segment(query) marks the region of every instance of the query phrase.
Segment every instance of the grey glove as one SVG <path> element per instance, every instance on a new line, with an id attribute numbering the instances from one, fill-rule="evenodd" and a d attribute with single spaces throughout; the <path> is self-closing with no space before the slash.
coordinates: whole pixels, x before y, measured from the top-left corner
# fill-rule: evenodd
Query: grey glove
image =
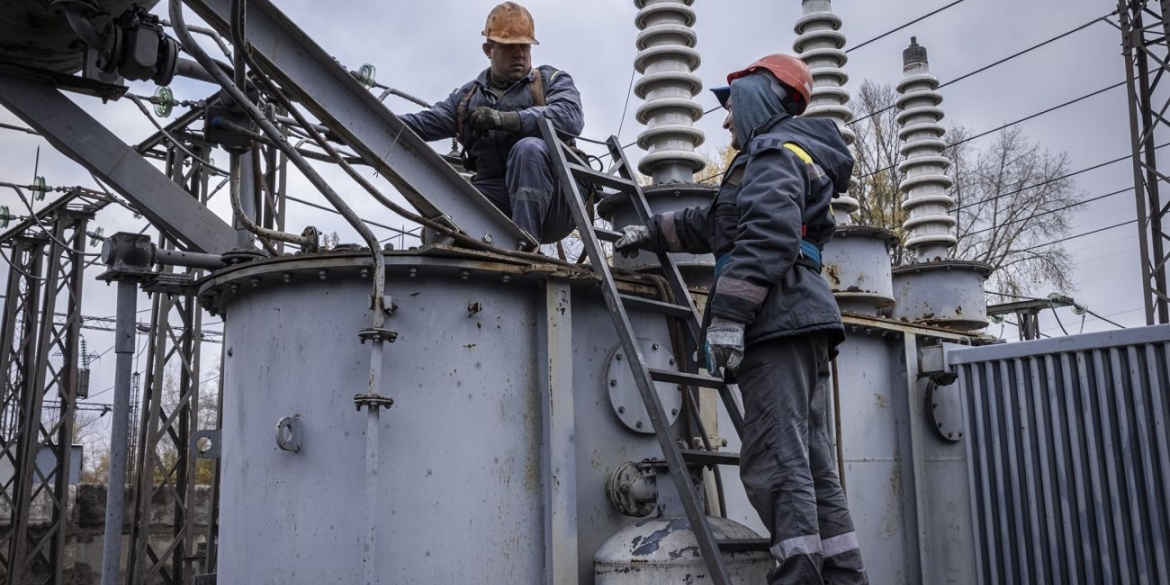
<path id="1" fill-rule="evenodd" d="M 513 132 L 519 132 L 522 126 L 519 112 L 502 112 L 486 106 L 480 106 L 470 114 L 469 121 L 471 128 L 481 136 L 486 135 L 489 131 L 498 129 Z"/>
<path id="2" fill-rule="evenodd" d="M 745 324 L 732 320 L 714 316 L 707 329 L 706 340 L 706 358 L 708 371 L 715 372 L 720 366 L 732 373 L 736 373 L 743 359 Z"/>
<path id="3" fill-rule="evenodd" d="M 651 238 L 649 228 L 643 225 L 628 225 L 621 228 L 622 237 L 615 244 L 615 250 L 627 258 L 635 256 L 638 253 L 639 245 L 649 242 Z"/>

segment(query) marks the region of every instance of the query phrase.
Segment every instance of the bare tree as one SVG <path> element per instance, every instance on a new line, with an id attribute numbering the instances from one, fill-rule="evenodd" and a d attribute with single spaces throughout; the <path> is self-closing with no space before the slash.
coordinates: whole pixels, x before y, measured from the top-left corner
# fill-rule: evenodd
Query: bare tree
<path id="1" fill-rule="evenodd" d="M 950 193 L 956 199 L 957 238 L 955 258 L 985 262 L 995 269 L 987 290 L 1014 295 L 1047 293 L 1049 287 L 1066 293 L 1074 288 L 1070 278 L 1073 262 L 1064 246 L 1050 243 L 1068 234 L 1072 208 L 1084 195 L 1069 175 L 1069 162 L 1066 153 L 1054 154 L 1028 139 L 1018 127 L 1002 130 L 980 149 L 962 126 L 950 126 L 947 135 L 947 156 L 954 162 L 949 172 L 955 183 Z M 895 104 L 897 95 L 891 86 L 865 81 L 853 104 L 860 122 L 853 127 L 857 135 L 855 177 L 859 180 L 854 193 L 862 206 L 856 217 L 861 224 L 901 231 L 904 214 L 901 207 L 904 197 L 898 186 L 904 178 L 897 166 L 901 159 Z M 900 261 L 902 250 L 894 251 L 894 261 Z"/>

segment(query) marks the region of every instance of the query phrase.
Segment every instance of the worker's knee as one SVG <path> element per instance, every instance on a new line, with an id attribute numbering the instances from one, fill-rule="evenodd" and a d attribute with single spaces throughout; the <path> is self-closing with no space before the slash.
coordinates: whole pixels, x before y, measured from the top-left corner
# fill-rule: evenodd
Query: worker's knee
<path id="1" fill-rule="evenodd" d="M 520 163 L 538 161 L 543 162 L 547 160 L 548 154 L 547 146 L 542 139 L 534 137 L 527 137 L 520 140 L 514 145 L 509 154 L 509 166 L 515 163 Z"/>

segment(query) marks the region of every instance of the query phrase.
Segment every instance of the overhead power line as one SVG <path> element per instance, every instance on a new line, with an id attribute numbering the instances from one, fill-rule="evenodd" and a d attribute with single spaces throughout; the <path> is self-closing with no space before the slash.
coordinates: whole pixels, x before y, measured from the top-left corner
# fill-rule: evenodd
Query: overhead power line
<path id="1" fill-rule="evenodd" d="M 993 226 L 965 234 L 967 236 L 979 235 L 1003 226 L 1028 221 L 1040 217 L 1057 213 L 1088 204 L 1089 203 L 1132 191 L 1132 186 L 1113 192 L 1078 201 L 1074 203 L 1050 210 L 1038 213 L 1022 218 L 1000 223 Z"/>
<path id="2" fill-rule="evenodd" d="M 1108 91 L 1122 86 L 1126 83 L 1123 81 L 1098 90 L 1017 120 L 963 139 L 955 142 L 950 146 L 957 146 L 1020 124 L 1075 104 Z M 895 169 L 898 165 L 897 163 L 860 176 L 858 180 L 863 180 L 881 173 Z"/>
<path id="3" fill-rule="evenodd" d="M 957 0 L 946 5 L 879 35 L 863 42 L 848 49 L 844 52 L 848 53 L 861 48 L 901 30 L 964 2 L 966 0 Z"/>
<path id="4" fill-rule="evenodd" d="M 1127 155 L 1078 170 L 1067 174 L 1050 179 L 1009 192 L 1000 194 L 959 206 L 954 211 L 959 211 L 977 205 L 1018 194 L 1030 189 L 1040 187 L 1065 179 L 1105 167 L 1120 162 L 1131 159 L 1133 155 Z M 1165 143 L 1156 147 L 1155 150 L 1170 146 L 1170 143 Z"/>
<path id="5" fill-rule="evenodd" d="M 1034 45 L 987 65 L 943 83 L 937 89 L 941 89 L 1006 63 L 1047 45 L 1081 31 L 1098 22 L 1107 22 L 1107 18 L 1117 12 L 1114 11 L 1091 20 L 1084 24 Z M 849 125 L 854 125 L 894 108 L 890 106 L 881 110 L 876 111 L 850 122 Z"/>
<path id="6" fill-rule="evenodd" d="M 1027 252 L 1080 238 L 1137 223 L 1136 219 L 1096 229 L 1086 232 L 1079 233 L 1074 235 L 1019 250 L 1013 251 L 1013 253 L 1020 253 Z"/>

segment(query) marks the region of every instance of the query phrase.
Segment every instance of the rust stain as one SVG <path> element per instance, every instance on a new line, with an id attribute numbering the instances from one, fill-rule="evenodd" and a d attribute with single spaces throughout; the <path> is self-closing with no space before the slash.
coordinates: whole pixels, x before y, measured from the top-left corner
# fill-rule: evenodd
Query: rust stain
<path id="1" fill-rule="evenodd" d="M 889 407 L 889 398 L 883 395 L 874 393 L 875 398 L 878 408 L 884 409 Z"/>

